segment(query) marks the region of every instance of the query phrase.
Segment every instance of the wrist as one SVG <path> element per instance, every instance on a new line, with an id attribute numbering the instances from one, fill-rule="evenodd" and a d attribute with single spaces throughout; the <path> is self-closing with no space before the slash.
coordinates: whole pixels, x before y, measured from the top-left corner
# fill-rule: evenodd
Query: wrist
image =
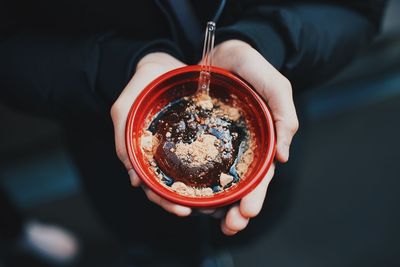
<path id="1" fill-rule="evenodd" d="M 165 52 L 151 52 L 142 57 L 138 62 L 136 68 L 136 70 L 147 64 L 154 63 L 169 62 L 173 60 L 177 60 L 174 57 L 169 54 Z"/>

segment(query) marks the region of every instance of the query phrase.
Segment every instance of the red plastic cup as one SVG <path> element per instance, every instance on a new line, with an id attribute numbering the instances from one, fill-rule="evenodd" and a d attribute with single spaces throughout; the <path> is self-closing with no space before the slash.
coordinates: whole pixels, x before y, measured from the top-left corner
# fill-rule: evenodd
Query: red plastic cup
<path id="1" fill-rule="evenodd" d="M 210 96 L 225 99 L 231 95 L 236 96 L 236 101 L 247 119 L 249 130 L 254 133 L 256 148 L 253 161 L 248 170 L 237 184 L 212 196 L 184 196 L 170 190 L 161 184 L 142 151 L 140 139 L 143 134 L 156 114 L 169 103 L 185 96 L 191 96 L 196 92 L 200 70 L 200 66 L 195 65 L 176 69 L 162 75 L 149 84 L 139 95 L 132 106 L 127 119 L 126 130 L 126 146 L 129 157 L 134 169 L 146 186 L 162 197 L 172 202 L 189 207 L 212 208 L 228 205 L 239 200 L 254 189 L 266 175 L 273 161 L 276 150 L 276 138 L 272 116 L 265 102 L 249 84 L 239 77 L 224 69 L 212 67 L 211 73 Z"/>

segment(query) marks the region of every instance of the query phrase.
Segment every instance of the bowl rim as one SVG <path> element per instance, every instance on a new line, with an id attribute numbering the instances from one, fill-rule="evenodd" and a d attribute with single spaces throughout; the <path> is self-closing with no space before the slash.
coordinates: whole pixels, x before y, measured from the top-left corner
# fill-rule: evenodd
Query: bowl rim
<path id="1" fill-rule="evenodd" d="M 201 65 L 189 65 L 169 71 L 159 76 L 145 87 L 136 98 L 129 111 L 126 123 L 125 132 L 125 144 L 129 160 L 141 180 L 144 184 L 158 195 L 174 203 L 190 207 L 207 208 L 214 208 L 224 206 L 230 204 L 239 200 L 252 191 L 265 177 L 274 159 L 276 151 L 276 134 L 272 115 L 266 103 L 263 99 L 250 85 L 237 75 L 224 69 L 212 66 L 211 72 L 225 76 L 240 84 L 247 89 L 263 111 L 266 119 L 267 129 L 267 141 L 268 145 L 266 158 L 259 170 L 253 177 L 247 178 L 251 180 L 241 186 L 239 186 L 237 190 L 229 191 L 230 193 L 222 195 L 218 194 L 208 197 L 194 197 L 184 196 L 174 192 L 167 188 L 155 179 L 157 176 L 148 177 L 143 168 L 148 168 L 148 166 L 141 166 L 139 159 L 134 150 L 134 140 L 133 136 L 134 120 L 139 111 L 139 107 L 144 98 L 161 83 L 170 78 L 176 75 L 191 72 L 200 72 Z"/>

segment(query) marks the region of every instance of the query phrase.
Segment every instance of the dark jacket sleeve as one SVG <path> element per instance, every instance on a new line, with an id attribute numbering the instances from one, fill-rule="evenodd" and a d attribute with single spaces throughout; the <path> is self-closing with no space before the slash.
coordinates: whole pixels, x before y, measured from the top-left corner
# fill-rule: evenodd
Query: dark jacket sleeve
<path id="1" fill-rule="evenodd" d="M 98 34 L 90 36 L 62 35 L 58 36 L 53 34 L 21 32 L 16 34 L 12 34 L 0 41 L 0 101 L 23 110 L 53 117 L 72 117 L 91 114 L 108 113 L 110 107 L 134 73 L 137 62 L 146 53 L 153 51 L 165 51 L 181 59 L 179 50 L 171 41 L 162 39 L 149 42 L 141 42 L 133 39 L 125 38 L 116 34 Z"/>
<path id="2" fill-rule="evenodd" d="M 379 23 L 383 12 L 384 1 L 357 1 L 282 1 L 278 4 L 265 4 L 261 1 L 253 1 L 254 3 L 244 7 L 242 17 L 232 25 L 220 29 L 217 37 L 219 42 L 229 39 L 236 38 L 244 40 L 253 45 L 262 55 L 288 78 L 295 87 L 305 87 L 326 79 L 336 72 L 351 59 L 359 48 L 367 43 L 379 29 Z"/>

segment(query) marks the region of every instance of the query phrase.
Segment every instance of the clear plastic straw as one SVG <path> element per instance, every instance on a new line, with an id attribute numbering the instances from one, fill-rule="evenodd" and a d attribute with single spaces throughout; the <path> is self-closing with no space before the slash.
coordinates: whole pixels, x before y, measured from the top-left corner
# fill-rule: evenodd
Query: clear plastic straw
<path id="1" fill-rule="evenodd" d="M 210 21 L 207 24 L 205 35 L 203 50 L 202 61 L 198 87 L 197 94 L 207 94 L 208 96 L 211 76 L 211 69 L 212 61 L 215 36 L 216 26 L 215 22 Z"/>

